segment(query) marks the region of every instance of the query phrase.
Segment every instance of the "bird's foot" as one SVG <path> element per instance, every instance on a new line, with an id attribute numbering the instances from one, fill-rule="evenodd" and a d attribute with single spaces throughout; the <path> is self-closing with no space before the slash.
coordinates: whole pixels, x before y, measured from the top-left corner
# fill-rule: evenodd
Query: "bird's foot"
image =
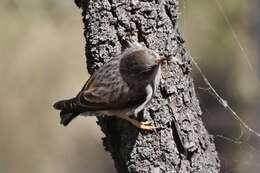
<path id="1" fill-rule="evenodd" d="M 153 131 L 155 128 L 152 124 L 152 123 L 148 121 L 144 121 L 144 122 L 142 121 L 138 121 L 129 117 L 125 120 L 127 120 L 132 124 L 138 128 L 149 131 Z"/>
<path id="2" fill-rule="evenodd" d="M 138 122 L 141 123 L 136 126 L 137 127 L 144 130 L 153 131 L 155 128 L 152 124 L 151 122 L 147 121 L 143 122 Z"/>

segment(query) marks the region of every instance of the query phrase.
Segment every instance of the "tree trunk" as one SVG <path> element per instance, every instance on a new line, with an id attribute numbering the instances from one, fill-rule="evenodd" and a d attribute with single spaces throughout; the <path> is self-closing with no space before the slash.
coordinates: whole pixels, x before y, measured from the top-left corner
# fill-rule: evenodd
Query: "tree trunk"
<path id="1" fill-rule="evenodd" d="M 144 43 L 147 47 L 152 49 L 167 57 L 174 57 L 178 59 L 178 63 L 172 60 L 162 67 L 162 79 L 157 93 L 149 105 L 147 105 L 141 116 L 146 119 L 154 122 L 156 128 L 156 132 L 147 132 L 136 128 L 124 120 L 108 117 L 98 117 L 98 123 L 105 135 L 103 142 L 106 150 L 110 152 L 115 163 L 115 166 L 119 173 L 171 173 L 178 172 L 182 173 L 193 172 L 210 173 L 219 172 L 220 164 L 214 143 L 213 137 L 209 135 L 203 124 L 200 116 L 201 112 L 198 99 L 196 97 L 193 82 L 190 75 L 191 71 L 191 59 L 183 46 L 184 42 L 177 29 L 178 1 L 176 0 L 75 0 L 76 4 L 83 9 L 83 20 L 85 28 L 87 66 L 90 74 L 111 58 L 121 53 L 124 44 L 124 40 L 129 37 L 129 33 L 137 33 L 138 41 Z"/>

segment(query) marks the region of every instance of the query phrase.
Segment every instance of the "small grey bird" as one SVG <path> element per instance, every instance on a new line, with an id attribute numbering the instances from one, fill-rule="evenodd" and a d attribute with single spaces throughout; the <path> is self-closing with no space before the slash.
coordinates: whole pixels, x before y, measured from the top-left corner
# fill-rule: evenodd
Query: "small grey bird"
<path id="1" fill-rule="evenodd" d="M 128 121 L 137 127 L 146 130 L 153 130 L 154 126 L 149 122 L 141 122 L 133 118 L 137 116 L 137 115 L 152 98 L 159 83 L 161 74 L 160 66 L 165 59 L 166 58 L 160 56 L 152 50 L 142 46 L 136 42 L 134 43 L 129 43 L 130 47 L 125 50 L 121 55 L 113 58 L 93 73 L 76 97 L 66 100 L 59 101 L 54 104 L 54 108 L 60 110 L 60 115 L 61 121 L 59 122 L 65 126 L 69 124 L 71 120 L 80 114 L 88 116 L 97 116 L 102 115 L 119 117 Z"/>

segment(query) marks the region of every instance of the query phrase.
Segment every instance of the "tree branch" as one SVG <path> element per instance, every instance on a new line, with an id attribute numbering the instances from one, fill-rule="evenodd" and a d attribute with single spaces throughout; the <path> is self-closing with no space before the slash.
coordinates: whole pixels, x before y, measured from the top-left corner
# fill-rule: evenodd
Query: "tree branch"
<path id="1" fill-rule="evenodd" d="M 191 59 L 183 46 L 184 42 L 177 28 L 178 0 L 104 0 L 100 1 L 88 0 L 75 0 L 78 6 L 83 9 L 83 20 L 85 28 L 87 66 L 90 74 L 92 73 L 111 58 L 121 53 L 124 44 L 124 40 L 128 37 L 129 33 L 137 33 L 139 42 L 143 42 L 147 47 L 152 49 L 167 57 L 173 58 L 162 69 L 162 79 L 157 93 L 149 105 L 148 104 L 140 117 L 154 122 L 156 128 L 156 132 L 147 132 L 137 129 L 125 121 L 117 118 L 105 117 L 98 117 L 98 123 L 105 135 L 103 142 L 106 150 L 110 152 L 115 162 L 115 166 L 120 173 L 149 173 L 147 172 L 156 173 L 164 172 L 169 173 L 178 172 L 182 173 L 191 172 L 219 172 L 220 165 L 213 139 L 208 133 L 204 126 L 200 117 L 201 113 L 198 100 L 196 96 L 192 79 L 190 75 L 191 71 Z M 177 64 L 174 58 L 178 59 Z"/>

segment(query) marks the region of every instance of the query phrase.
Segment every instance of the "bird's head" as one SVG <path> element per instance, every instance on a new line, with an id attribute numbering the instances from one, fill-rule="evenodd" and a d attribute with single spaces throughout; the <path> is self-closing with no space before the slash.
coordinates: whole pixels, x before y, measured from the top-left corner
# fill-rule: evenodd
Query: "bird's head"
<path id="1" fill-rule="evenodd" d="M 125 80 L 128 82 L 132 82 L 147 81 L 152 80 L 155 76 L 161 64 L 164 62 L 165 58 L 161 56 L 160 57 L 157 53 L 150 49 L 146 48 L 141 48 L 134 50 L 130 51 L 124 55 L 122 57 L 120 61 L 120 72 Z"/>

